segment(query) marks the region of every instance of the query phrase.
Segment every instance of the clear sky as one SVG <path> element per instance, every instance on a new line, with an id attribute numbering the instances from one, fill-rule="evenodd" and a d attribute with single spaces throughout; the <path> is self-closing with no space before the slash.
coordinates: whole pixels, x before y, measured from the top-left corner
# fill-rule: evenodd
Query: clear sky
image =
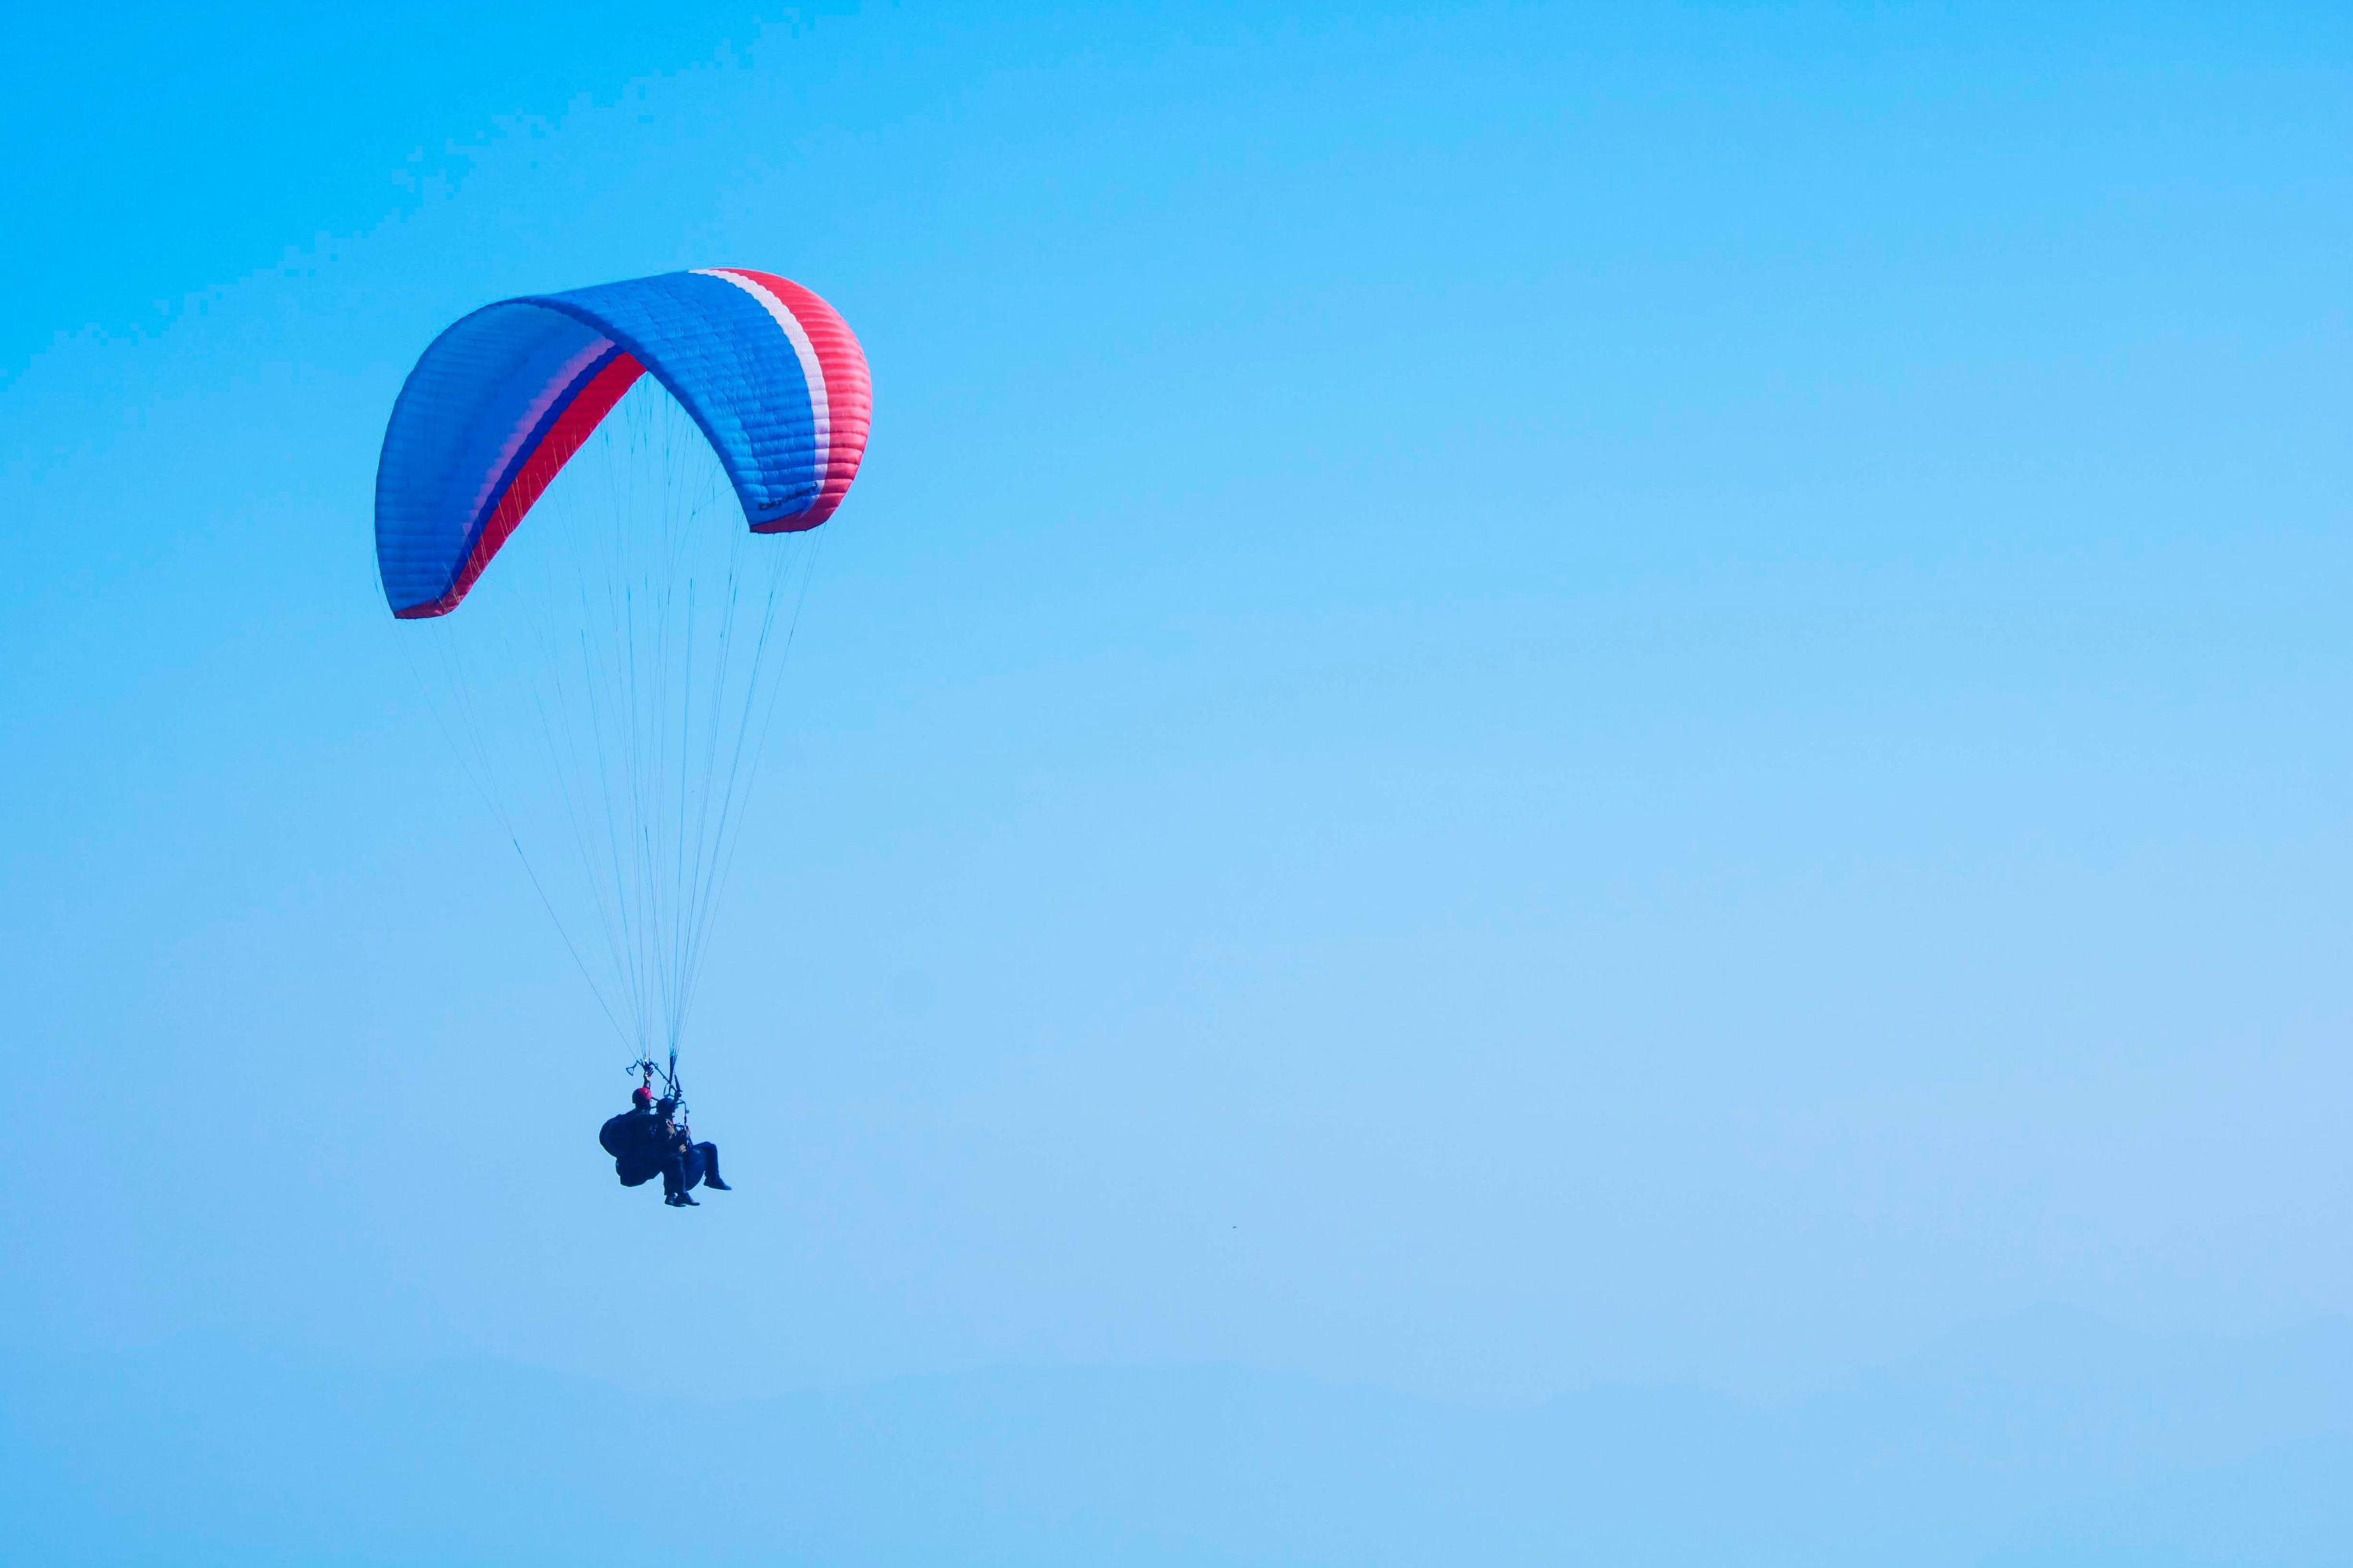
<path id="1" fill-rule="evenodd" d="M 36 1517 L 100 1559 L 131 1517 L 159 1563 L 244 1538 L 203 1512 L 275 1460 L 224 1458 L 202 1494 L 90 1503 L 108 1455 L 175 1429 L 135 1396 L 162 1366 L 280 1366 L 397 1446 L 404 1377 L 760 1402 L 739 1443 L 810 1442 L 881 1501 L 812 1547 L 789 1517 L 742 1539 L 831 1562 L 937 1561 L 930 1538 L 858 1534 L 879 1512 L 994 1520 L 996 1561 L 1333 1561 L 1252 1519 L 1247 1464 L 1187 1482 L 1232 1535 L 1056 1535 L 1058 1514 L 908 1491 L 791 1424 L 862 1389 L 944 1388 L 907 1430 L 954 1447 L 1077 1375 L 1292 1390 L 1308 1453 L 1364 1429 L 1350 1399 L 1557 1429 L 1609 1451 L 1621 1391 L 1663 1430 L 1690 1397 L 1774 1420 L 1784 1457 L 1899 1431 L 1990 1476 L 1937 1551 L 1989 1550 L 2069 1501 L 2000 1468 L 2019 1432 L 2122 1458 L 2079 1490 L 2158 1486 L 2206 1520 L 2316 1519 L 2289 1452 L 2353 1456 L 2353 16 L 2318 5 L 754 8 L 588 5 L 55 13 L 0 60 L 0 990 L 20 1112 L 0 1151 L 0 1327 L 18 1367 L 69 1365 L 112 1415 L 75 1425 L 18 1382 L 8 1454 L 61 1479 Z M 828 535 L 788 674 L 787 739 L 754 817 L 691 1038 L 699 1118 L 739 1189 L 684 1215 L 616 1186 L 592 1137 L 628 1082 L 593 1003 L 424 705 L 374 579 L 375 448 L 402 376 L 441 326 L 491 299 L 705 264 L 776 270 L 823 292 L 862 337 L 878 397 L 867 466 Z M 2084 1346 L 2144 1347 L 2065 1412 L 1940 1418 L 1936 1380 L 2080 1363 Z M 487 1493 L 450 1515 L 470 1561 L 533 1562 L 554 1551 Z M 2247 1393 L 2232 1427 L 2168 1380 L 2191 1365 Z M 365 1555 L 348 1516 L 325 1516 L 286 1561 Z M 1667 1499 L 1721 1478 L 1687 1456 L 1627 1484 Z M 1080 1419 L 1029 1477 L 1113 1442 Z M 2318 1526 L 2296 1562 L 2346 1560 Z"/>

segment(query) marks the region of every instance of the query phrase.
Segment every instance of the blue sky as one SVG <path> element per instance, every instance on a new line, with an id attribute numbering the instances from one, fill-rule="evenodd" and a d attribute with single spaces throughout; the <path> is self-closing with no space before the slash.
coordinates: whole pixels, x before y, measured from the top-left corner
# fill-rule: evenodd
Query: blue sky
<path id="1" fill-rule="evenodd" d="M 2353 35 L 2327 7 L 1815 6 L 753 10 L 588 7 L 46 20 L 9 63 L 0 408 L 0 977 L 29 1128 L 5 1144 L 6 1339 L 122 1395 L 114 1426 L 58 1427 L 17 1400 L 12 1454 L 61 1471 L 171 1428 L 132 1393 L 163 1363 L 300 1365 L 247 1412 L 360 1404 L 462 1366 L 529 1388 L 656 1387 L 761 1404 L 775 1424 L 926 1378 L 909 1441 L 954 1448 L 1078 1376 L 1270 1380 L 1335 1443 L 1359 1394 L 1606 1437 L 1617 1397 L 1734 1401 L 1836 1471 L 1839 1393 L 1989 1469 L 1974 1530 L 2069 1507 L 2000 1470 L 2007 1434 L 2099 1428 L 2131 1459 L 2081 1491 L 2140 1486 L 2294 1523 L 2297 1444 L 2353 1442 L 2344 1416 L 2253 1393 L 2221 1448 L 2172 1441 L 2215 1424 L 2167 1369 L 2303 1362 L 2258 1388 L 2340 1387 L 2348 1355 L 2353 786 L 2344 260 L 2353 231 Z M 590 1139 L 624 1082 L 593 1005 L 426 711 L 375 586 L 369 529 L 375 447 L 400 377 L 440 326 L 490 299 L 709 263 L 774 269 L 824 292 L 865 342 L 878 396 L 867 467 L 828 536 L 789 674 L 787 740 L 752 824 L 692 1041 L 700 1116 L 741 1190 L 683 1217 L 613 1186 Z M 2141 1347 L 2064 1413 L 1934 1417 L 1943 1388 L 2073 1361 L 2084 1343 Z M 1196 1483 L 1213 1530 L 1166 1560 L 1287 1560 L 1213 1465 Z M 161 1562 L 237 1534 L 164 1488 L 140 1517 Z M 1045 1505 L 995 1517 L 1008 1562 L 1084 1558 Z M 480 1561 L 535 1561 L 496 1496 L 457 1510 Z M 843 1525 L 822 1560 L 891 1562 L 933 1550 Z M 328 1518 L 287 1560 L 365 1556 Z M 58 1541 L 113 1539 L 57 1500 Z"/>

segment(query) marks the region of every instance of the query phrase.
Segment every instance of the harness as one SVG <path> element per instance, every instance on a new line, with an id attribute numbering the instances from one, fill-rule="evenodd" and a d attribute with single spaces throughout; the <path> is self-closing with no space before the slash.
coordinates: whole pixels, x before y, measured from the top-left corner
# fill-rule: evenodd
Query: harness
<path id="1" fill-rule="evenodd" d="M 649 1058 L 642 1058 L 631 1064 L 628 1070 L 641 1075 L 641 1087 L 649 1092 L 658 1078 L 662 1086 L 662 1097 L 671 1101 L 672 1113 L 678 1130 L 691 1142 L 691 1128 L 687 1118 L 687 1107 L 677 1068 L 676 1051 L 674 1045 L 670 1051 L 667 1065 L 659 1065 Z"/>

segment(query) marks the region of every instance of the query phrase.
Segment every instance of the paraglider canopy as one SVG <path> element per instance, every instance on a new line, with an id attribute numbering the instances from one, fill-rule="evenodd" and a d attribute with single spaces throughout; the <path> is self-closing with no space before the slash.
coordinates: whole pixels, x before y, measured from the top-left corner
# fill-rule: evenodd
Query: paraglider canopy
<path id="1" fill-rule="evenodd" d="M 376 542 L 380 576 L 392 612 L 404 620 L 438 616 L 454 609 L 555 475 L 642 374 L 652 374 L 708 438 L 755 533 L 812 529 L 831 515 L 856 476 L 871 422 L 871 387 L 862 351 L 840 317 L 816 294 L 774 273 L 711 268 L 507 301 L 480 309 L 449 327 L 427 348 L 404 386 L 385 434 L 376 487 Z"/>
<path id="2" fill-rule="evenodd" d="M 431 342 L 402 387 L 383 440 L 374 524 L 381 583 L 403 647 L 469 773 L 494 810 L 596 998 L 642 1066 L 668 1055 L 661 1087 L 677 1103 L 677 1047 L 737 832 L 752 795 L 822 524 L 843 501 L 864 454 L 872 406 L 868 365 L 849 328 L 817 294 L 771 272 L 713 268 L 509 300 L 466 315 Z"/>

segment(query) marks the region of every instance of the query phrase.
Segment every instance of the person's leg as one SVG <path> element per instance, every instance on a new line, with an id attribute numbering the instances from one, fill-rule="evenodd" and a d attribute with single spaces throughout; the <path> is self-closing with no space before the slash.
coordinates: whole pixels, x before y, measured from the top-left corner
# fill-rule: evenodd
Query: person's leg
<path id="1" fill-rule="evenodd" d="M 665 1151 L 661 1171 L 666 1201 L 675 1203 L 681 1200 L 691 1183 L 687 1178 L 682 1150 L 673 1143 Z"/>
<path id="2" fill-rule="evenodd" d="M 680 1156 L 681 1190 L 689 1190 L 703 1181 L 706 1174 L 705 1151 L 710 1146 L 706 1144 L 690 1144 L 682 1150 Z"/>
<path id="3" fill-rule="evenodd" d="M 714 1143 L 706 1141 L 695 1146 L 702 1160 L 702 1182 L 706 1188 L 717 1191 L 728 1191 L 732 1190 L 721 1177 L 718 1161 L 718 1152 Z"/>

